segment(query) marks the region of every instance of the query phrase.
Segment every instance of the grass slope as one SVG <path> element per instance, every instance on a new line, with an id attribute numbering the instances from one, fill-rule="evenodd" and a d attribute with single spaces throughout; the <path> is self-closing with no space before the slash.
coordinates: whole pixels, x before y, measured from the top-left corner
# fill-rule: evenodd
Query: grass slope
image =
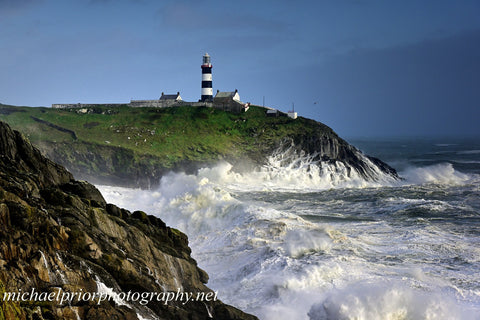
<path id="1" fill-rule="evenodd" d="M 320 126 L 331 134 L 331 129 L 314 121 L 300 117 L 294 120 L 285 116 L 275 117 L 266 117 L 264 107 L 252 106 L 246 113 L 236 114 L 212 108 L 202 107 L 144 108 L 135 108 L 124 106 L 113 108 L 100 105 L 88 108 L 57 109 L 37 107 L 17 107 L 0 105 L 0 118 L 25 135 L 34 143 L 41 147 L 43 143 L 67 144 L 73 146 L 87 145 L 93 153 L 96 147 L 119 147 L 132 151 L 136 161 L 143 159 L 155 159 L 156 165 L 171 169 L 181 162 L 210 162 L 222 158 L 233 159 L 258 155 L 266 150 L 270 149 L 283 137 L 318 131 Z"/>

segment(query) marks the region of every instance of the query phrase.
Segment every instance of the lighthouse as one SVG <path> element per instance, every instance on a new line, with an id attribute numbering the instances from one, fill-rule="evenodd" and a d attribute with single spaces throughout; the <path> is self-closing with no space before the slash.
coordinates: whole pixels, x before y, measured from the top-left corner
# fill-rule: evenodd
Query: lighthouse
<path id="1" fill-rule="evenodd" d="M 213 100 L 212 77 L 212 66 L 211 62 L 210 57 L 207 52 L 203 57 L 203 64 L 201 65 L 202 73 L 202 79 L 201 100 L 202 102 L 207 101 L 209 102 Z"/>

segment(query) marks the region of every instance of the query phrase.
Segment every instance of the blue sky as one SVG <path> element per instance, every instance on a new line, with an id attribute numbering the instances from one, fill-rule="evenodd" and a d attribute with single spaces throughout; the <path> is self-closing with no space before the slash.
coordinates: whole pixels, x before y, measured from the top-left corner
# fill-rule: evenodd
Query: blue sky
<path id="1" fill-rule="evenodd" d="M 53 103 L 101 103 L 128 102 L 132 99 L 156 99 L 162 94 L 180 91 L 184 100 L 196 101 L 200 98 L 202 56 L 206 51 L 212 56 L 214 92 L 239 90 L 242 101 L 262 105 L 264 96 L 266 105 L 286 111 L 294 105 L 298 114 L 326 123 L 342 136 L 354 137 L 369 136 L 480 135 L 480 0 L 424 0 L 382 1 L 378 0 L 298 1 L 276 0 L 239 1 L 177 0 L 173 1 L 127 0 L 0 0 L 0 103 L 33 106 L 49 106 Z"/>

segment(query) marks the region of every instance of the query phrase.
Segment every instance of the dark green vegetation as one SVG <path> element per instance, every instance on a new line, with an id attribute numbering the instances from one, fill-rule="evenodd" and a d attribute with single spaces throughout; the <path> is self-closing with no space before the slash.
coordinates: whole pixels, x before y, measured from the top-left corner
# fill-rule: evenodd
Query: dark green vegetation
<path id="1" fill-rule="evenodd" d="M 319 126 L 318 122 L 302 118 L 294 120 L 285 116 L 275 117 L 266 117 L 264 108 L 252 106 L 247 113 L 235 114 L 208 107 L 141 108 L 122 107 L 109 108 L 99 105 L 98 107 L 81 109 L 60 109 L 0 106 L 0 119 L 8 123 L 15 129 L 20 131 L 52 159 L 66 166 L 77 176 L 81 172 L 88 177 L 104 173 L 122 178 L 126 178 L 135 174 L 133 171 L 146 171 L 153 172 L 171 169 L 187 169 L 214 162 L 223 159 L 234 162 L 247 159 L 260 163 L 265 154 L 274 149 L 283 138 L 301 133 L 307 134 Z M 324 131 L 333 133 L 328 127 L 322 126 Z M 135 169 L 130 164 L 136 164 Z"/>
<path id="2" fill-rule="evenodd" d="M 62 109 L 0 106 L 0 118 L 21 132 L 45 154 L 51 159 L 67 167 L 76 177 L 96 183 L 112 183 L 121 185 L 149 187 L 157 183 L 162 175 L 169 170 L 192 172 L 202 166 L 212 165 L 220 160 L 228 161 L 237 167 L 246 164 L 256 166 L 264 164 L 268 156 L 279 147 L 293 144 L 297 150 L 317 155 L 320 161 L 340 161 L 371 178 L 368 166 L 359 157 L 358 151 L 338 136 L 327 125 L 305 118 L 290 119 L 284 113 L 277 117 L 266 117 L 266 108 L 251 106 L 247 113 L 236 114 L 208 107 L 134 108 L 127 106 L 111 107 L 99 105 L 95 107 Z M 376 162 L 385 172 L 396 174 L 394 170 L 380 162 Z"/>
<path id="3" fill-rule="evenodd" d="M 96 108 L 74 109 L 61 109 L 18 107 L 0 107 L 0 119 L 9 123 L 12 127 L 21 131 L 33 142 L 80 143 L 110 147 L 121 147 L 133 151 L 136 160 L 146 156 L 155 156 L 163 167 L 172 168 L 179 162 L 185 160 L 206 162 L 218 159 L 219 155 L 223 157 L 236 157 L 258 151 L 260 143 L 274 142 L 280 137 L 303 130 L 308 130 L 312 122 L 302 118 L 295 120 L 285 117 L 266 117 L 264 108 L 252 106 L 247 113 L 235 114 L 208 107 L 142 108 L 121 107 L 117 108 L 107 108 L 100 105 Z"/>
<path id="4" fill-rule="evenodd" d="M 106 203 L 103 197 L 95 187 L 86 182 L 75 181 L 70 173 L 59 165 L 47 159 L 17 132 L 0 120 L 0 319 L 105 319 L 137 319 L 140 313 L 145 318 L 204 320 L 208 317 L 207 305 L 216 319 L 244 319 L 252 320 L 257 319 L 219 301 L 202 302 L 198 301 L 164 303 L 154 300 L 147 304 L 148 309 L 135 301 L 126 301 L 130 306 L 118 306 L 113 301 L 108 302 L 73 300 L 69 303 L 60 301 L 30 300 L 3 301 L 5 293 L 30 292 L 34 290 L 45 295 L 60 291 L 75 293 L 101 291 L 102 284 L 119 292 L 176 292 L 180 286 L 186 292 L 212 292 L 205 284 L 208 280 L 208 275 L 197 267 L 197 263 L 191 256 L 187 236 L 178 230 L 167 227 L 163 221 L 140 211 L 131 212 Z"/>

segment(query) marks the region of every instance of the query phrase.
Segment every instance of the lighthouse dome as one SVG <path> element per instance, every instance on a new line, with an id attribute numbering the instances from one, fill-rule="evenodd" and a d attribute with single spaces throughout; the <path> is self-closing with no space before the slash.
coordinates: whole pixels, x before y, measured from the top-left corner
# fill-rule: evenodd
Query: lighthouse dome
<path id="1" fill-rule="evenodd" d="M 208 53 L 205 53 L 204 57 L 203 55 L 203 64 L 206 65 L 210 64 L 211 63 L 210 56 Z"/>

